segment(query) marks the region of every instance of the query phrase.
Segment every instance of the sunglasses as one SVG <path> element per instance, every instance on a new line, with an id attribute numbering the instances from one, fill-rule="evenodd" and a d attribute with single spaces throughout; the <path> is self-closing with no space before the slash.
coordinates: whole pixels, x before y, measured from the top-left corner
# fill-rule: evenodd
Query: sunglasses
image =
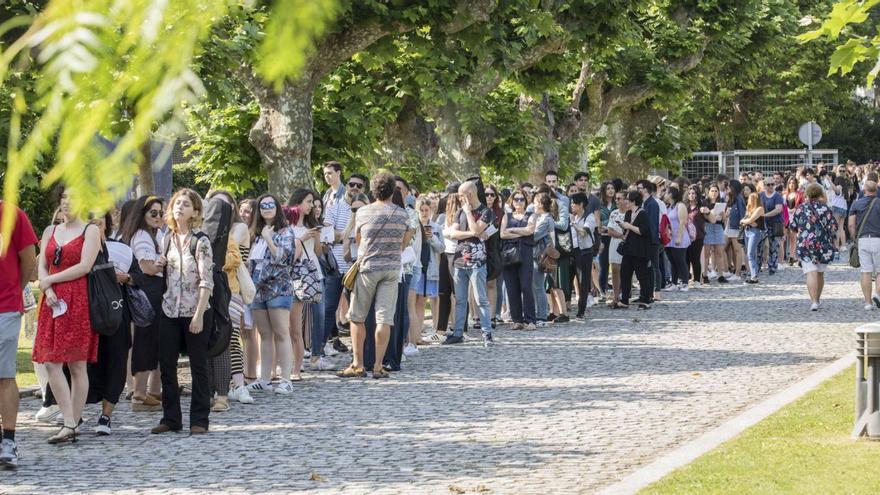
<path id="1" fill-rule="evenodd" d="M 526 199 L 522 197 L 518 197 L 513 199 L 513 202 L 525 202 L 526 200 Z"/>
<path id="2" fill-rule="evenodd" d="M 58 245 L 57 244 L 54 252 L 53 265 L 57 267 L 58 266 L 60 266 L 62 253 L 62 247 Z"/>
<path id="3" fill-rule="evenodd" d="M 364 185 L 363 183 L 352 182 L 348 182 L 348 187 L 351 188 L 361 189 L 365 186 Z"/>
<path id="4" fill-rule="evenodd" d="M 259 204 L 260 209 L 263 210 L 268 210 L 273 209 L 277 206 L 275 202 L 264 202 Z"/>
<path id="5" fill-rule="evenodd" d="M 487 192 L 485 195 L 488 197 L 496 197 L 496 194 L 492 192 Z"/>
<path id="6" fill-rule="evenodd" d="M 148 213 L 151 218 L 157 218 L 162 216 L 164 212 L 160 210 L 149 210 L 149 212 Z"/>

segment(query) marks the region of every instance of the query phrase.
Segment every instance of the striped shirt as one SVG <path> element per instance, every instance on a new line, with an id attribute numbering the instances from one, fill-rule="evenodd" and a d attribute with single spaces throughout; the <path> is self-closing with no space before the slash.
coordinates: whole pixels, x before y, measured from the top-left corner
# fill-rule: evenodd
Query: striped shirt
<path id="1" fill-rule="evenodd" d="M 351 207 L 345 200 L 345 187 L 342 183 L 337 190 L 329 189 L 325 192 L 323 199 L 325 221 L 332 225 L 334 231 L 344 231 L 348 224 L 351 214 Z M 346 262 L 344 258 L 343 245 L 341 241 L 332 245 L 332 252 L 335 257 L 341 273 L 346 273 L 350 267 L 350 263 Z"/>
<path id="2" fill-rule="evenodd" d="M 370 272 L 401 269 L 401 255 L 403 238 L 409 227 L 409 217 L 403 208 L 393 205 L 388 205 L 378 202 L 359 208 L 356 220 L 355 232 L 360 232 L 361 237 L 358 249 L 358 260 L 360 260 L 360 272 L 366 273 Z"/>

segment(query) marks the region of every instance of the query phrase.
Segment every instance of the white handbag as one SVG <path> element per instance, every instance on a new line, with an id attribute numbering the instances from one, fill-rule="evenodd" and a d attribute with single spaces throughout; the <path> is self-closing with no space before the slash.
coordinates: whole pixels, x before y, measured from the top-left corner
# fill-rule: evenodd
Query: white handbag
<path id="1" fill-rule="evenodd" d="M 237 269 L 236 275 L 239 283 L 240 293 L 242 299 L 245 304 L 249 304 L 253 302 L 256 291 L 255 285 L 249 272 L 243 262 Z"/>

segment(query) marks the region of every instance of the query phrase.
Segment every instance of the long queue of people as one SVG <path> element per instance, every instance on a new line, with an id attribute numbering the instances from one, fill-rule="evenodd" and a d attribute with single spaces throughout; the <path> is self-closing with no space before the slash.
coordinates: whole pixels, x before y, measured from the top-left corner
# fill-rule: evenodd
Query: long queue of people
<path id="1" fill-rule="evenodd" d="M 16 466 L 15 422 L 18 409 L 15 357 L 29 281 L 36 278 L 41 292 L 33 357 L 45 401 L 36 419 L 62 423 L 48 443 L 76 442 L 86 403 L 101 403 L 95 433 L 111 435 L 112 414 L 121 397 L 127 397 L 134 412 L 162 411 L 153 435 L 182 430 L 181 395 L 191 395 L 189 432 L 207 433 L 210 415 L 228 410 L 231 402 L 253 404 L 256 397 L 293 394 L 307 362 L 312 371 L 335 370 L 331 356 L 351 352 L 351 362 L 337 376 L 386 378 L 423 345 L 465 343 L 468 325 L 480 332 L 484 346 L 493 347 L 497 325 L 510 324 L 513 331 L 527 331 L 587 318 L 589 309 L 602 303 L 613 309 L 650 309 L 665 291 L 687 291 L 710 283 L 759 282 L 760 273 L 774 274 L 785 265 L 799 263 L 807 278 L 812 311 L 819 310 L 824 270 L 850 243 L 859 240 L 866 308 L 880 307 L 880 298 L 870 286 L 880 261 L 880 209 L 874 210 L 878 177 L 871 167 L 781 171 L 765 178 L 760 172 L 745 173 L 737 180 L 721 175 L 696 181 L 652 176 L 629 185 L 616 178 L 592 190 L 589 173 L 579 171 L 566 186 L 555 171 L 546 172 L 543 183 L 501 188 L 475 177 L 437 192 L 418 193 L 404 177 L 383 173 L 345 176 L 340 162 L 324 163 L 325 194 L 298 188 L 285 203 L 271 193 L 238 202 L 228 191 L 211 190 L 204 199 L 191 189 L 177 190 L 170 200 L 145 195 L 100 218 L 82 219 L 71 208 L 71 191 L 62 191 L 57 219 L 38 240 L 26 214 L 19 209 L 9 249 L 0 259 L 2 278 L 0 306 L 0 414 L 3 436 L 0 465 Z M 104 296 L 96 270 L 112 263 L 121 297 L 102 309 L 91 303 Z M 178 381 L 178 357 L 187 353 L 192 386 L 185 390 Z M 95 332 L 96 321 L 119 309 L 117 328 Z M 429 329 L 424 328 L 427 305 L 432 311 Z M 351 336 L 350 350 L 339 337 Z M 847 233 L 839 227 L 849 216 Z"/>

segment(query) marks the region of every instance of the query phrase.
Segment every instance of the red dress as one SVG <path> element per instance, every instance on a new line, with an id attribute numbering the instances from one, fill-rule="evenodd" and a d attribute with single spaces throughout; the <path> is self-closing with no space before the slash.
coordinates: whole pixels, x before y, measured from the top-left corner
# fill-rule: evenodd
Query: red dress
<path id="1" fill-rule="evenodd" d="M 80 361 L 96 362 L 99 337 L 91 328 L 88 295 L 87 276 L 75 280 L 54 284 L 52 287 L 58 299 L 64 301 L 67 306 L 67 312 L 54 319 L 52 308 L 45 302 L 45 298 L 41 301 L 32 358 L 35 363 L 56 362 L 62 363 Z M 58 273 L 79 263 L 85 239 L 84 233 L 62 247 L 59 267 L 53 264 L 58 243 L 54 238 L 54 229 L 44 254 L 51 274 Z"/>

